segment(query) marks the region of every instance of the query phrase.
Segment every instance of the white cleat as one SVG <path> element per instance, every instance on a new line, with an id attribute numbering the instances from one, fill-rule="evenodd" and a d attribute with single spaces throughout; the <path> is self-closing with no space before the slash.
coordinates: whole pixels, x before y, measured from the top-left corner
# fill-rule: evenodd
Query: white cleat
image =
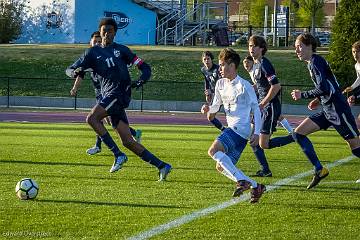
<path id="1" fill-rule="evenodd" d="M 159 171 L 159 180 L 157 181 L 165 181 L 167 176 L 170 172 L 172 168 L 173 167 L 169 164 L 166 164 L 165 167 L 161 168 Z"/>
<path id="2" fill-rule="evenodd" d="M 142 132 L 143 131 L 139 129 L 137 130 L 136 131 L 136 135 L 134 137 L 135 141 L 140 144 L 141 142 Z"/>
<path id="3" fill-rule="evenodd" d="M 127 162 L 128 159 L 126 155 L 121 155 L 116 158 L 115 159 L 113 164 L 110 170 L 110 174 L 111 173 L 115 172 L 121 169 L 123 164 L 126 162 Z"/>
<path id="4" fill-rule="evenodd" d="M 356 182 L 356 183 L 360 183 L 360 179 L 359 178 Z"/>
<path id="5" fill-rule="evenodd" d="M 100 148 L 96 146 L 95 146 L 91 148 L 90 148 L 85 152 L 90 155 L 94 155 L 101 152 L 101 148 Z"/>

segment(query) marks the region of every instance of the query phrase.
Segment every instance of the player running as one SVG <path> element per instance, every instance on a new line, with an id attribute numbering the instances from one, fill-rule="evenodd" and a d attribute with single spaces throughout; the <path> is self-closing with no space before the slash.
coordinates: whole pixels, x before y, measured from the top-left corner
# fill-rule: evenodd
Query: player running
<path id="1" fill-rule="evenodd" d="M 126 46 L 115 43 L 114 40 L 117 30 L 117 24 L 115 20 L 111 18 L 102 18 L 99 24 L 99 29 L 102 40 L 102 45 L 89 48 L 77 62 L 76 69 L 71 72 L 71 76 L 75 77 L 80 74 L 84 74 L 84 69 L 92 69 L 94 73 L 100 76 L 100 82 L 102 98 L 100 102 L 95 105 L 87 117 L 86 121 L 94 130 L 113 153 L 115 157 L 114 163 L 109 172 L 118 171 L 128 159 L 126 155 L 120 150 L 102 123 L 101 120 L 108 116 L 111 116 L 111 124 L 120 137 L 123 145 L 145 161 L 159 169 L 159 181 L 164 181 L 171 170 L 171 165 L 162 161 L 145 148 L 144 146 L 136 142 L 131 135 L 128 121 L 125 110 L 129 105 L 131 98 L 131 87 L 139 87 L 145 83 L 151 77 L 151 70 L 150 66 L 137 56 Z M 129 73 L 128 65 L 136 65 L 142 74 L 137 82 L 132 84 Z"/>
<path id="2" fill-rule="evenodd" d="M 309 110 L 315 110 L 321 103 L 322 111 L 314 114 L 304 120 L 295 130 L 294 136 L 296 141 L 300 146 L 307 157 L 314 167 L 315 171 L 313 178 L 307 188 L 309 189 L 314 187 L 329 174 L 328 169 L 322 166 L 318 158 L 311 142 L 306 136 L 320 130 L 325 130 L 331 126 L 341 135 L 348 144 L 352 152 L 355 156 L 360 157 L 360 147 L 359 132 L 353 115 L 344 95 L 340 91 L 339 85 L 328 64 L 323 57 L 316 54 L 316 40 L 310 33 L 300 34 L 296 39 L 295 46 L 295 51 L 299 59 L 306 62 L 310 75 L 315 87 L 314 89 L 306 91 L 301 91 L 297 89 L 293 90 L 291 94 L 294 100 L 305 99 L 313 99 L 308 105 Z"/>
<path id="3" fill-rule="evenodd" d="M 248 177 L 239 169 L 235 165 L 238 161 L 250 137 L 250 145 L 258 145 L 261 122 L 261 116 L 255 92 L 250 83 L 237 75 L 237 70 L 240 63 L 240 57 L 232 48 L 226 48 L 220 52 L 219 61 L 220 71 L 222 78 L 217 81 L 215 88 L 215 92 L 214 99 L 211 105 L 204 104 L 201 109 L 203 113 L 208 113 L 215 116 L 222 104 L 224 107 L 228 126 L 212 144 L 208 151 L 209 156 L 215 160 L 217 164 L 216 168 L 226 176 L 237 184 L 233 197 L 239 196 L 245 191 L 251 188 L 251 198 L 250 202 L 254 203 L 258 202 L 263 193 L 266 189 L 265 186 Z M 254 133 L 251 135 L 251 112 L 254 116 Z"/>
<path id="4" fill-rule="evenodd" d="M 96 102 L 99 103 L 102 99 L 100 83 L 100 76 L 95 74 L 91 71 L 89 71 L 90 73 L 91 79 L 94 87 L 95 93 Z M 100 152 L 101 152 L 101 139 L 97 134 L 95 145 L 87 150 L 86 153 L 90 155 L 94 155 Z M 99 30 L 92 33 L 90 41 L 90 46 L 92 47 L 96 45 L 101 47 L 101 41 L 102 41 Z M 82 81 L 84 77 L 85 76 L 82 76 L 78 75 L 71 90 L 70 91 L 70 95 L 74 97 L 77 93 Z M 137 142 L 141 143 L 141 138 L 142 132 L 140 129 L 136 130 L 129 126 L 131 134 Z M 76 68 L 76 64 L 75 62 L 75 66 L 70 66 L 68 70 L 68 71 L 72 71 Z M 110 119 L 106 118 L 105 119 L 106 122 L 110 123 Z M 85 70 L 86 72 L 89 70 Z"/>

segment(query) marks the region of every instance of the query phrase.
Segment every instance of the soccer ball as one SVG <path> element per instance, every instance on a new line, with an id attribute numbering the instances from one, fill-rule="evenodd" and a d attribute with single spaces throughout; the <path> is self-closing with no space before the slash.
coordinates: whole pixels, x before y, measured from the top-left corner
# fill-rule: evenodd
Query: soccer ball
<path id="1" fill-rule="evenodd" d="M 21 179 L 16 185 L 15 191 L 18 198 L 22 200 L 34 199 L 37 196 L 39 188 L 38 185 L 33 179 L 29 178 L 23 178 L 25 179 Z"/>

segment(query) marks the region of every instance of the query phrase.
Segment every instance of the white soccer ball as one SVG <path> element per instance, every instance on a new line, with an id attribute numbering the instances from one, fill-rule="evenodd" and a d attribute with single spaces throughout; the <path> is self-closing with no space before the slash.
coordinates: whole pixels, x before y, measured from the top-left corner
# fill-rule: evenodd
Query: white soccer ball
<path id="1" fill-rule="evenodd" d="M 15 191 L 18 198 L 22 200 L 34 199 L 37 196 L 39 189 L 38 185 L 33 179 L 29 178 L 23 178 L 25 179 L 21 179 L 16 185 Z"/>

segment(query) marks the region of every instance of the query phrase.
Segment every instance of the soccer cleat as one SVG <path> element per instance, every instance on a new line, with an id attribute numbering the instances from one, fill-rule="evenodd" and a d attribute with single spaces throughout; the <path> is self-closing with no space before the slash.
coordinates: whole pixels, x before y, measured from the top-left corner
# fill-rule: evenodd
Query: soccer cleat
<path id="1" fill-rule="evenodd" d="M 96 146 L 95 146 L 91 148 L 90 148 L 85 152 L 90 155 L 94 155 L 101 152 L 101 148 L 100 148 Z"/>
<path id="2" fill-rule="evenodd" d="M 164 167 L 159 170 L 159 180 L 157 181 L 165 181 L 167 176 L 170 172 L 172 168 L 173 167 L 169 164 L 166 164 Z"/>
<path id="3" fill-rule="evenodd" d="M 137 143 L 141 143 L 142 130 L 138 129 L 137 131 L 136 129 L 136 133 L 134 137 L 134 138 Z"/>
<path id="4" fill-rule="evenodd" d="M 127 156 L 124 154 L 125 155 L 121 155 L 116 158 L 115 159 L 113 164 L 110 170 L 110 174 L 111 173 L 115 172 L 121 169 L 123 164 L 128 160 Z"/>
<path id="5" fill-rule="evenodd" d="M 321 180 L 329 175 L 329 170 L 327 168 L 323 167 L 322 169 L 316 172 L 315 173 L 311 182 L 310 183 L 307 187 L 307 189 L 310 189 L 316 186 Z"/>
<path id="6" fill-rule="evenodd" d="M 249 189 L 250 189 L 251 184 L 248 182 L 244 180 L 241 180 L 236 183 L 236 187 L 235 191 L 234 191 L 232 196 L 234 197 L 238 197 L 245 191 Z"/>
<path id="7" fill-rule="evenodd" d="M 356 182 L 356 183 L 360 183 L 360 179 L 359 178 Z"/>
<path id="8" fill-rule="evenodd" d="M 272 177 L 272 172 L 269 170 L 268 172 L 262 171 L 264 170 L 260 170 L 256 172 L 255 176 L 260 177 Z"/>
<path id="9" fill-rule="evenodd" d="M 257 203 L 262 195 L 266 190 L 266 189 L 265 185 L 261 184 L 258 184 L 256 188 L 252 188 L 251 191 L 251 196 L 250 203 Z"/>

